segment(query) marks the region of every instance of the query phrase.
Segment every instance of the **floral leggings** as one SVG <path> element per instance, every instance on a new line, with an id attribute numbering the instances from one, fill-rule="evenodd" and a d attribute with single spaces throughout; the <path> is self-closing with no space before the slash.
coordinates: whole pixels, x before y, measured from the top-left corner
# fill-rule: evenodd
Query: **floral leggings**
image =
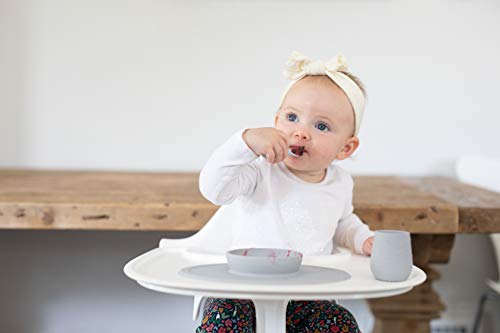
<path id="1" fill-rule="evenodd" d="M 344 332 L 361 333 L 356 321 L 352 314 L 346 309 L 332 301 L 289 301 L 286 312 L 286 333 L 304 333 Z M 255 333 L 256 321 L 254 304 L 251 300 L 239 299 L 219 299 L 209 298 L 204 305 L 203 318 L 201 325 L 196 328 L 196 333 L 207 333 L 211 332 L 224 333 Z"/>

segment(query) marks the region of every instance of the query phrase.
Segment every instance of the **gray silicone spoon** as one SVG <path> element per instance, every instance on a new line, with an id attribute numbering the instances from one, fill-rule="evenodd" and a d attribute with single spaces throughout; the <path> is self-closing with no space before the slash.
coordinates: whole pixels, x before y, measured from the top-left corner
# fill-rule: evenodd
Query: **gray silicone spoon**
<path id="1" fill-rule="evenodd" d="M 295 154 L 290 150 L 292 149 L 288 149 L 288 151 L 287 151 L 289 156 L 300 157 L 300 156 Z M 265 154 L 260 155 L 263 156 L 265 158 L 267 158 Z"/>

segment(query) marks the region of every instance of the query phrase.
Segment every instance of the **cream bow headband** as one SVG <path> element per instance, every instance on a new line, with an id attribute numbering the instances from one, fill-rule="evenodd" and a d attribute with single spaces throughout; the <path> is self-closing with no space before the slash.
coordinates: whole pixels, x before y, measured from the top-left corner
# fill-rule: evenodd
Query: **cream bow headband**
<path id="1" fill-rule="evenodd" d="M 358 134 L 365 107 L 365 98 L 363 93 L 359 86 L 349 77 L 338 71 L 346 71 L 348 67 L 345 58 L 341 55 L 328 61 L 316 60 L 314 61 L 297 51 L 293 51 L 287 62 L 284 73 L 286 78 L 292 81 L 285 90 L 282 96 L 280 106 L 282 104 L 287 93 L 292 86 L 299 80 L 305 76 L 310 75 L 326 75 L 340 87 L 345 93 L 349 99 L 354 110 L 355 122 L 355 131 L 354 135 Z"/>

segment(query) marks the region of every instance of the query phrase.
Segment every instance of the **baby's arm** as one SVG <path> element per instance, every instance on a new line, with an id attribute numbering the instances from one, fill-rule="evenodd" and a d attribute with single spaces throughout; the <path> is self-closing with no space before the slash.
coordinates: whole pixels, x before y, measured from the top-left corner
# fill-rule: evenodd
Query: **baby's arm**
<path id="1" fill-rule="evenodd" d="M 200 174 L 199 184 L 201 193 L 210 201 L 218 205 L 225 205 L 230 203 L 236 199 L 239 195 L 246 195 L 253 192 L 259 180 L 260 174 L 256 164 L 251 162 L 261 155 L 266 155 L 266 158 L 269 163 L 277 163 L 281 161 L 286 157 L 288 148 L 286 134 L 274 128 L 265 127 L 242 130 L 236 133 L 225 143 L 216 150 L 209 159 Z"/>
<path id="2" fill-rule="evenodd" d="M 244 195 L 252 193 L 255 188 L 260 176 L 257 168 L 255 164 L 251 162 L 257 158 L 256 154 L 248 147 L 242 137 L 243 129 L 230 137 L 228 141 L 216 149 L 210 157 L 201 171 L 199 179 L 199 187 L 201 192 L 206 199 L 217 205 L 225 205 L 230 203 L 236 199 L 239 195 Z"/>
<path id="3" fill-rule="evenodd" d="M 340 245 L 348 248 L 352 251 L 359 254 L 364 254 L 363 249 L 363 244 L 368 238 L 373 236 L 373 232 L 369 228 L 357 215 L 353 213 L 352 196 L 353 182 L 351 177 L 349 175 L 349 186 L 348 197 L 342 218 L 339 222 L 334 237 L 334 242 Z"/>

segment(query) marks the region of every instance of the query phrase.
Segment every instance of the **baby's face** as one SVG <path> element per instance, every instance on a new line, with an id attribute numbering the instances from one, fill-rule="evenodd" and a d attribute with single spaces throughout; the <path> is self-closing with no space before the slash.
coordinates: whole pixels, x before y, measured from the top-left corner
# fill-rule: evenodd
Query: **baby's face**
<path id="1" fill-rule="evenodd" d="M 303 152 L 300 157 L 288 156 L 284 162 L 292 170 L 311 173 L 324 171 L 335 159 L 342 159 L 348 157 L 341 153 L 348 143 L 353 140 L 354 125 L 354 113 L 349 100 L 343 91 L 332 82 L 318 81 L 330 79 L 326 77 L 318 78 L 305 77 L 297 82 L 289 91 L 275 119 L 275 127 L 288 135 L 291 149 L 295 154 Z M 356 143 L 354 150 L 358 147 Z"/>

